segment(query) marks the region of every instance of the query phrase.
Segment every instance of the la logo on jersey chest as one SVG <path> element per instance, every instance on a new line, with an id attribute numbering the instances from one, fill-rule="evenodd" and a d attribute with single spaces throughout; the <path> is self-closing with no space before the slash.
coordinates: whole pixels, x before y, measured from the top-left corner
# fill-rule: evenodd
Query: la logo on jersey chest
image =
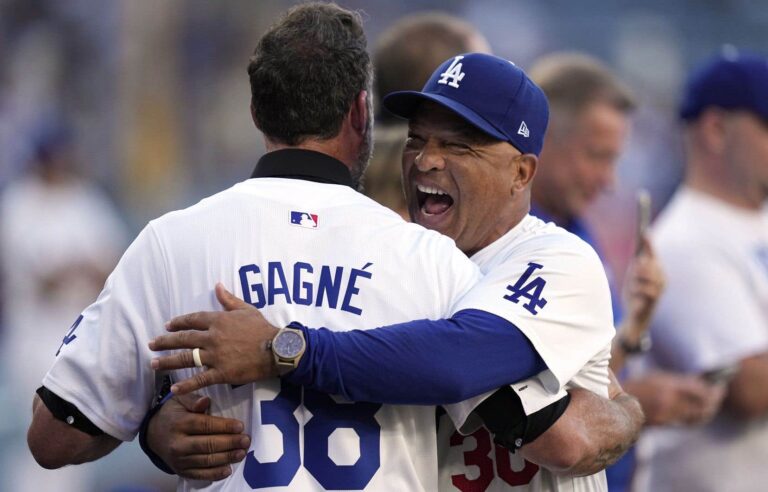
<path id="1" fill-rule="evenodd" d="M 441 78 L 438 82 L 438 84 L 446 84 L 455 88 L 459 88 L 459 84 L 464 78 L 466 74 L 462 70 L 462 65 L 461 60 L 465 57 L 461 56 L 456 56 L 450 66 L 441 74 Z"/>

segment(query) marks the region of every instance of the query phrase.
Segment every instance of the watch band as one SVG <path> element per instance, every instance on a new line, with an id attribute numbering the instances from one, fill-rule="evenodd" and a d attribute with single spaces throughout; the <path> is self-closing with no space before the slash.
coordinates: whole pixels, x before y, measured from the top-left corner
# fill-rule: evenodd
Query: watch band
<path id="1" fill-rule="evenodd" d="M 619 346 L 626 354 L 631 355 L 648 352 L 652 346 L 651 336 L 646 332 L 634 343 L 630 342 L 625 336 L 620 336 L 618 340 Z"/>

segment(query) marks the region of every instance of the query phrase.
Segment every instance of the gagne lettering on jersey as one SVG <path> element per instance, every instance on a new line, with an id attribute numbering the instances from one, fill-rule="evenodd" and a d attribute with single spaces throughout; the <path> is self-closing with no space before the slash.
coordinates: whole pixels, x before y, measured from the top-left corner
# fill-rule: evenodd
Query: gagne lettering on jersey
<path id="1" fill-rule="evenodd" d="M 373 275 L 368 269 L 373 263 L 367 263 L 361 268 L 325 265 L 315 266 L 306 262 L 298 262 L 286 265 L 279 261 L 270 261 L 265 265 L 249 264 L 239 267 L 239 274 L 244 300 L 257 308 L 275 304 L 275 302 L 338 309 L 358 316 L 362 314 L 362 309 L 353 304 L 366 280 L 370 280 Z"/>

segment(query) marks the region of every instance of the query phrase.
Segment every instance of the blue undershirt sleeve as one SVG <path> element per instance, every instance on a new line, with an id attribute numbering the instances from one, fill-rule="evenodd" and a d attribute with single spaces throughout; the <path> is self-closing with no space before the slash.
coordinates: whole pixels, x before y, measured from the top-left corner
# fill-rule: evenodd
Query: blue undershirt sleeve
<path id="1" fill-rule="evenodd" d="M 419 320 L 368 330 L 332 331 L 325 328 L 313 329 L 293 324 L 303 330 L 307 343 L 307 349 L 296 370 L 284 376 L 288 382 L 331 394 L 339 394 L 351 401 L 363 401 L 392 404 L 414 404 L 433 405 L 454 403 L 533 376 L 548 368 L 530 342 L 516 326 L 505 319 L 484 311 L 469 309 L 458 312 L 450 319 L 436 320 Z"/>

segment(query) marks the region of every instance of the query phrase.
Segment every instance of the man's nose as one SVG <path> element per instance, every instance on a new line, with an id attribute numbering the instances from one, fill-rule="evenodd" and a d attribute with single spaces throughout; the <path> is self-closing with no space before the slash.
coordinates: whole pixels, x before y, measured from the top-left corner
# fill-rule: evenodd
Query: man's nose
<path id="1" fill-rule="evenodd" d="M 429 139 L 415 158 L 414 163 L 419 171 L 426 172 L 433 170 L 441 170 L 445 168 L 445 164 L 444 155 L 438 142 L 433 139 Z"/>

